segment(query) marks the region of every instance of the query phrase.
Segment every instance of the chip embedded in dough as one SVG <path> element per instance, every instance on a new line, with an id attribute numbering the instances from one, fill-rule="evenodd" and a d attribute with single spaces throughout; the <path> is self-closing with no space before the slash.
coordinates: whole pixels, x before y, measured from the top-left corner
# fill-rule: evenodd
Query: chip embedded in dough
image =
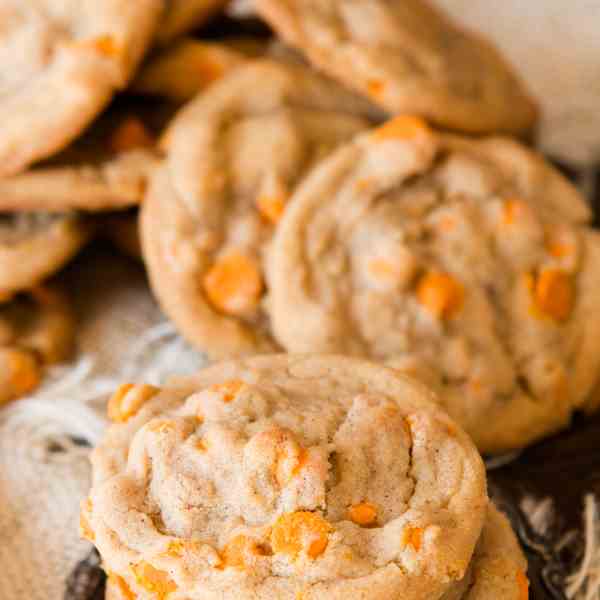
<path id="1" fill-rule="evenodd" d="M 165 167 L 156 174 L 143 205 L 141 219 L 142 245 L 153 288 L 164 309 L 187 339 L 213 356 L 230 356 L 272 350 L 275 346 L 270 335 L 264 305 L 267 290 L 264 279 L 264 263 L 268 244 L 295 186 L 322 157 L 369 126 L 377 112 L 368 103 L 303 67 L 268 61 L 258 61 L 236 69 L 183 109 L 164 136 L 168 152 Z"/>
<path id="2" fill-rule="evenodd" d="M 447 16 L 424 0 L 361 0 L 349 2 L 342 0 L 255 0 L 256 9 L 269 22 L 285 41 L 303 51 L 311 62 L 328 74 L 368 97 L 392 114 L 418 114 L 444 128 L 473 133 L 524 133 L 531 130 L 536 121 L 537 109 L 521 82 L 497 50 L 486 40 L 473 33 L 458 28 Z"/>
<path id="3" fill-rule="evenodd" d="M 515 141 L 496 137 L 478 141 L 435 133 L 419 118 L 403 116 L 361 136 L 323 161 L 294 195 L 277 230 L 270 254 L 268 278 L 270 287 L 269 311 L 275 338 L 290 352 L 324 352 L 366 356 L 404 370 L 438 388 L 446 410 L 471 434 L 482 451 L 493 452 L 521 447 L 568 424 L 573 413 L 586 404 L 600 373 L 600 261 L 600 238 L 586 225 L 590 211 L 573 186 L 541 158 Z"/>
<path id="4" fill-rule="evenodd" d="M 65 294 L 55 286 L 38 286 L 28 292 L 0 304 L 0 405 L 4 404 L 32 392 L 42 380 L 44 366 L 57 363 L 69 358 L 73 350 L 75 338 L 75 317 Z"/>
<path id="5" fill-rule="evenodd" d="M 162 0 L 96 0 L 92 2 L 77 0 L 3 0 L 0 4 L 0 20 L 3 24 L 0 39 L 0 63 L 3 75 L 0 84 L 0 177 L 18 173 L 34 162 L 53 155 L 65 147 L 83 131 L 109 101 L 115 90 L 123 88 L 150 42 L 162 11 Z"/>
<path id="6" fill-rule="evenodd" d="M 464 578 L 483 527 L 488 504 L 483 463 L 468 436 L 437 408 L 425 387 L 391 370 L 352 358 L 274 355 L 218 364 L 191 377 L 177 380 L 161 390 L 141 385 L 122 386 L 110 401 L 111 413 L 120 415 L 92 456 L 94 486 L 82 509 L 82 533 L 97 546 L 112 586 L 122 594 L 147 600 L 154 594 L 176 594 L 191 600 L 298 599 L 298 592 L 306 600 L 362 598 L 366 600 L 439 598 Z M 372 516 L 367 522 L 355 516 L 367 505 Z"/>

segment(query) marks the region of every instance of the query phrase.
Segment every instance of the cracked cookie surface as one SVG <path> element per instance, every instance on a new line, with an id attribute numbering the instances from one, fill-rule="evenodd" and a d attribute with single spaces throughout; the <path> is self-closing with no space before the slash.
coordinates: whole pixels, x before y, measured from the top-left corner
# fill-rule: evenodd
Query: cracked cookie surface
<path id="1" fill-rule="evenodd" d="M 265 309 L 264 257 L 269 243 L 293 190 L 317 162 L 335 148 L 369 126 L 377 111 L 368 103 L 303 67 L 264 60 L 237 68 L 184 108 L 166 133 L 168 152 L 165 166 L 155 176 L 142 208 L 141 219 L 142 245 L 153 288 L 163 308 L 188 340 L 213 356 L 229 356 L 268 351 L 276 347 L 271 337 Z"/>
<path id="2" fill-rule="evenodd" d="M 0 82 L 0 119 L 3 124 L 0 136 L 0 176 L 18 173 L 34 162 L 55 154 L 78 136 L 108 102 L 115 91 L 124 87 L 150 41 L 163 8 L 162 0 L 99 0 L 91 3 L 78 0 L 3 0 L 0 10 L 2 33 L 0 40 L 0 63 L 3 67 Z"/>
<path id="3" fill-rule="evenodd" d="M 435 406 L 428 391 L 419 384 L 385 368 L 354 359 L 333 357 L 268 356 L 217 364 L 192 377 L 172 381 L 164 390 L 139 385 L 122 387 L 109 402 L 109 414 L 115 422 L 93 455 L 94 486 L 83 507 L 82 530 L 98 547 L 111 581 L 142 600 L 160 592 L 174 599 L 245 598 L 338 598 L 389 599 L 401 593 L 407 599 L 438 598 L 465 576 L 488 509 L 484 470 L 480 457 L 466 434 Z"/>
<path id="4" fill-rule="evenodd" d="M 256 0 L 255 7 L 286 42 L 302 50 L 313 64 L 328 74 L 368 97 L 393 114 L 403 113 L 418 114 L 442 127 L 473 133 L 521 133 L 530 130 L 535 123 L 537 111 L 521 82 L 497 50 L 487 41 L 473 33 L 459 29 L 446 15 L 424 0 L 404 0 L 400 2 L 376 0 Z"/>
<path id="5" fill-rule="evenodd" d="M 404 115 L 364 135 L 323 161 L 295 194 L 277 230 L 269 262 L 270 316 L 276 339 L 290 352 L 322 352 L 366 356 L 414 375 L 440 391 L 439 396 L 448 412 L 471 434 L 482 451 L 493 452 L 519 447 L 567 425 L 574 411 L 586 407 L 598 379 L 600 326 L 597 311 L 600 304 L 599 237 L 587 225 L 589 210 L 573 186 L 541 158 L 510 139 L 494 138 L 478 141 L 435 133 L 418 118 Z"/>

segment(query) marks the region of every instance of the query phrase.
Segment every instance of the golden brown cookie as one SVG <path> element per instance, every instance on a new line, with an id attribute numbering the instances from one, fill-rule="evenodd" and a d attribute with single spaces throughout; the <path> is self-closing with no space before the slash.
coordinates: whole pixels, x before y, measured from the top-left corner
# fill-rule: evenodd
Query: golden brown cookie
<path id="1" fill-rule="evenodd" d="M 82 510 L 82 531 L 97 547 L 113 584 L 143 600 L 170 593 L 191 600 L 296 600 L 299 594 L 306 600 L 374 600 L 439 598 L 466 575 L 484 523 L 488 504 L 483 463 L 468 436 L 436 407 L 429 392 L 418 383 L 383 367 L 344 357 L 305 357 L 280 355 L 221 363 L 160 389 L 145 385 L 123 385 L 109 401 L 108 412 L 114 423 L 92 456 L 94 486 Z"/>
<path id="2" fill-rule="evenodd" d="M 160 100 L 149 102 L 125 99 L 108 109 L 82 137 L 58 155 L 33 167 L 22 173 L 10 177 L 0 178 L 0 211 L 40 211 L 59 212 L 71 210 L 96 211 L 113 210 L 139 204 L 145 192 L 148 179 L 160 161 L 161 154 L 157 146 L 161 129 L 175 109 Z"/>
<path id="3" fill-rule="evenodd" d="M 598 381 L 600 362 L 600 236 L 588 227 L 589 208 L 573 186 L 542 158 L 515 141 L 499 137 L 477 140 L 437 134 L 418 118 L 403 116 L 359 137 L 322 162 L 295 193 L 277 229 L 268 262 L 269 314 L 276 339 L 289 352 L 322 352 L 365 356 L 406 371 L 437 388 L 446 409 L 473 437 L 482 452 L 497 452 L 521 447 L 568 425 L 574 412 L 584 407 Z"/>
<path id="4" fill-rule="evenodd" d="M 192 39 L 179 40 L 152 56 L 141 69 L 131 86 L 134 92 L 159 96 L 180 103 L 185 102 L 235 68 L 247 62 L 251 57 L 260 55 L 264 47 L 260 42 L 250 39 L 234 40 L 230 43 L 216 42 L 209 42 Z"/>
<path id="5" fill-rule="evenodd" d="M 157 39 L 159 44 L 164 44 L 168 43 L 178 36 L 189 32 L 202 25 L 207 21 L 217 12 L 226 5 L 227 0 L 166 0 L 166 10 L 161 20 L 157 34 Z"/>
<path id="6" fill-rule="evenodd" d="M 443 596 L 441 600 L 529 600 L 529 585 L 526 574 L 527 566 L 526 560 L 508 521 L 494 506 L 490 505 L 482 534 L 472 559 L 469 571 L 462 582 L 457 584 Z M 131 600 L 131 592 L 124 579 L 115 574 L 109 574 L 106 586 L 106 600 Z"/>
<path id="7" fill-rule="evenodd" d="M 0 298 L 9 297 L 13 294 L 35 286 L 57 271 L 72 258 L 87 241 L 90 233 L 88 225 L 74 213 L 51 214 L 47 213 L 0 213 Z"/>
<path id="8" fill-rule="evenodd" d="M 95 0 L 91 2 L 75 0 L 3 0 L 0 10 L 2 33 L 0 41 L 0 63 L 3 75 L 0 85 L 0 176 L 12 175 L 21 171 L 36 161 L 52 156 L 65 147 L 81 133 L 106 105 L 116 90 L 124 88 L 151 40 L 163 8 L 163 0 Z"/>
<path id="9" fill-rule="evenodd" d="M 490 503 L 481 537 L 476 548 L 467 574 L 464 579 L 442 597 L 442 600 L 529 600 L 529 583 L 526 575 L 527 569 L 527 562 L 523 552 L 508 520 L 494 505 Z"/>
<path id="10" fill-rule="evenodd" d="M 57 363 L 69 358 L 73 350 L 75 338 L 75 322 L 73 313 L 65 295 L 56 288 L 48 287 L 37 287 L 27 293 L 0 304 L 0 405 L 9 402 L 34 390 L 41 380 L 45 366 Z"/>
<path id="11" fill-rule="evenodd" d="M 405 113 L 420 115 L 442 127 L 473 133 L 522 133 L 531 130 L 536 121 L 537 109 L 520 80 L 497 50 L 488 41 L 473 33 L 459 28 L 444 14 L 425 0 L 361 0 L 350 2 L 343 0 L 255 0 L 256 9 L 286 42 L 303 51 L 311 62 L 326 73 L 373 100 L 392 114 Z"/>
<path id="12" fill-rule="evenodd" d="M 212 356 L 237 355 L 274 349 L 263 304 L 265 293 L 263 263 L 267 246 L 294 188 L 322 157 L 369 125 L 373 110 L 370 105 L 306 68 L 267 61 L 258 61 L 237 69 L 216 83 L 181 112 L 166 134 L 169 151 L 165 166 L 156 175 L 142 208 L 141 233 L 144 255 L 153 288 L 163 308 L 187 339 Z"/>

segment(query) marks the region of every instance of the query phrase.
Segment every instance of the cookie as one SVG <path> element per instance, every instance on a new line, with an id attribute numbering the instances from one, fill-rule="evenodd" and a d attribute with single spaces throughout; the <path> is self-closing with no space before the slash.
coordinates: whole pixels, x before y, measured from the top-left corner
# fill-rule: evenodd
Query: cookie
<path id="1" fill-rule="evenodd" d="M 0 300 L 37 285 L 62 267 L 76 254 L 89 238 L 89 227 L 77 215 L 69 213 L 58 214 L 38 213 L 0 213 Z"/>
<path id="2" fill-rule="evenodd" d="M 441 600 L 527 600 L 529 596 L 529 583 L 526 575 L 527 562 L 523 552 L 508 520 L 494 505 L 490 503 L 482 534 L 472 559 L 469 570 L 464 579 L 443 596 Z"/>
<path id="3" fill-rule="evenodd" d="M 57 363 L 67 359 L 72 353 L 75 337 L 75 327 L 74 316 L 65 295 L 56 288 L 48 287 L 38 287 L 25 294 L 21 295 L 8 302 L 0 303 L 0 406 L 34 390 L 41 380 L 45 366 Z"/>
<path id="4" fill-rule="evenodd" d="M 108 412 L 114 424 L 92 456 L 93 486 L 82 512 L 82 532 L 95 542 L 110 578 L 141 600 L 171 593 L 190 599 L 341 599 L 438 598 L 465 575 L 483 526 L 487 505 L 484 465 L 471 441 L 431 400 L 431 394 L 418 383 L 377 365 L 341 357 L 300 357 L 278 355 L 218 364 L 191 377 L 175 381 L 162 390 L 143 385 L 123 385 L 109 401 Z"/>
<path id="5" fill-rule="evenodd" d="M 214 357 L 269 351 L 274 349 L 263 304 L 265 293 L 263 262 L 266 248 L 291 192 L 316 162 L 337 146 L 368 126 L 373 112 L 370 105 L 305 68 L 268 61 L 257 61 L 234 71 L 216 83 L 181 112 L 165 134 L 169 151 L 165 166 L 157 172 L 143 204 L 140 229 L 144 256 L 153 289 L 164 310 L 188 340 Z"/>
<path id="6" fill-rule="evenodd" d="M 473 437 L 482 452 L 495 452 L 518 448 L 567 425 L 573 413 L 585 405 L 600 373 L 600 244 L 598 235 L 586 226 L 590 211 L 576 189 L 543 159 L 515 141 L 498 137 L 478 140 L 438 134 L 417 117 L 401 116 L 358 138 L 322 162 L 295 193 L 277 229 L 268 264 L 269 312 L 276 339 L 289 352 L 337 353 L 369 357 L 408 372 L 438 389 L 445 408 Z"/>
<path id="7" fill-rule="evenodd" d="M 78 136 L 104 108 L 115 91 L 124 87 L 152 37 L 162 11 L 163 0 L 99 0 L 92 2 L 45 0 L 36 3 L 31 0 L 4 0 L 0 9 L 0 20 L 3 24 L 3 34 L 0 43 L 0 62 L 3 66 L 0 107 L 0 120 L 3 124 L 0 134 L 0 177 L 18 173 L 34 162 L 56 154 Z"/>
<path id="8" fill-rule="evenodd" d="M 497 50 L 487 41 L 471 32 L 459 29 L 447 16 L 424 0 L 405 0 L 399 3 L 382 0 L 363 0 L 348 2 L 340 0 L 257 0 L 254 6 L 286 42 L 302 50 L 314 65 L 328 74 L 371 99 L 392 114 L 404 113 L 417 114 L 442 127 L 472 133 L 488 133 L 501 132 L 516 134 L 530 131 L 536 121 L 537 109 L 520 80 Z"/>
<path id="9" fill-rule="evenodd" d="M 494 506 L 490 505 L 482 534 L 472 560 L 467 576 L 443 596 L 441 600 L 527 600 L 529 596 L 529 585 L 526 575 L 527 563 L 522 551 L 507 519 Z M 131 600 L 125 581 L 114 574 L 108 577 L 106 588 L 106 600 Z"/>
<path id="10" fill-rule="evenodd" d="M 209 20 L 213 15 L 225 6 L 228 0 L 167 0 L 166 5 L 166 11 L 162 18 L 157 35 L 157 40 L 159 44 L 164 44 L 168 43 L 178 36 L 189 32 L 199 27 Z"/>
<path id="11" fill-rule="evenodd" d="M 190 100 L 201 91 L 233 69 L 247 62 L 250 57 L 257 56 L 262 52 L 263 44 L 253 40 L 237 40 L 232 44 L 202 41 L 191 39 L 182 39 L 150 58 L 142 68 L 132 84 L 132 90 L 137 93 L 155 95 L 180 103 Z"/>
<path id="12" fill-rule="evenodd" d="M 168 102 L 157 99 L 150 102 L 130 98 L 116 104 L 100 117 L 88 131 L 68 148 L 51 159 L 38 164 L 26 171 L 10 177 L 0 178 L 0 211 L 39 211 L 60 212 L 72 210 L 81 210 L 90 212 L 122 209 L 139 204 L 144 195 L 148 179 L 162 158 L 158 145 L 158 138 L 162 129 L 174 111 Z"/>

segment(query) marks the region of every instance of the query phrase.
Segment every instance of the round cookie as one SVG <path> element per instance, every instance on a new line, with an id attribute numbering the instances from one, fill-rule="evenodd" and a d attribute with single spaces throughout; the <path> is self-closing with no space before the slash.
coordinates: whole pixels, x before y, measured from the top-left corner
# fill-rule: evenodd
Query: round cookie
<path id="1" fill-rule="evenodd" d="M 383 0 L 361 0 L 350 2 L 338 0 L 256 0 L 255 5 L 257 10 L 274 28 L 285 41 L 303 51 L 313 64 L 328 74 L 368 97 L 392 114 L 405 113 L 420 115 L 442 127 L 473 133 L 524 133 L 532 129 L 537 117 L 537 109 L 518 78 L 497 50 L 488 42 L 473 33 L 459 29 L 447 16 L 424 0 L 405 0 L 398 2 Z"/>
<path id="2" fill-rule="evenodd" d="M 74 256 L 89 238 L 89 228 L 77 215 L 70 213 L 57 214 L 39 213 L 0 213 L 0 299 L 8 297 L 15 293 L 33 287 L 57 271 Z"/>
<path id="3" fill-rule="evenodd" d="M 501 138 L 474 140 L 434 133 L 419 118 L 402 116 L 358 138 L 322 162 L 294 195 L 277 230 L 269 260 L 269 310 L 274 337 L 290 352 L 320 352 L 365 356 L 410 373 L 437 388 L 445 409 L 471 434 L 482 452 L 496 452 L 521 447 L 568 424 L 573 412 L 585 406 L 600 372 L 600 244 L 598 234 L 585 226 L 590 211 L 573 186 L 540 157 L 514 141 Z"/>
<path id="4" fill-rule="evenodd" d="M 0 86 L 0 120 L 3 125 L 0 134 L 0 177 L 18 173 L 32 163 L 55 154 L 77 137 L 109 101 L 114 91 L 124 87 L 151 39 L 163 8 L 163 0 L 98 0 L 90 3 L 77 0 L 3 0 L 0 12 L 3 30 L 0 52 L 3 76 Z"/>
<path id="5" fill-rule="evenodd" d="M 526 575 L 527 563 L 509 522 L 494 506 L 490 505 L 482 534 L 475 551 L 468 572 L 463 580 L 442 596 L 442 600 L 529 600 L 529 585 Z M 108 577 L 106 588 L 106 600 L 130 600 L 129 590 L 125 581 L 114 574 Z"/>
<path id="6" fill-rule="evenodd" d="M 71 308 L 64 294 L 54 287 L 38 287 L 28 292 L 0 305 L 0 406 L 32 391 L 40 382 L 44 367 L 67 359 L 72 354 L 75 338 L 75 321 Z"/>
<path id="7" fill-rule="evenodd" d="M 263 256 L 291 192 L 316 162 L 333 149 L 369 126 L 373 111 L 370 105 L 303 67 L 267 61 L 257 61 L 246 66 L 240 67 L 213 85 L 180 113 L 164 136 L 169 150 L 165 167 L 157 172 L 142 207 L 140 230 L 144 255 L 153 289 L 163 308 L 187 339 L 214 357 L 264 352 L 274 349 L 264 308 Z"/>
<path id="8" fill-rule="evenodd" d="M 159 44 L 164 44 L 168 43 L 178 36 L 189 32 L 201 26 L 213 16 L 216 12 L 224 7 L 228 0 L 166 0 L 166 11 L 161 21 L 157 34 L 157 40 Z"/>
<path id="9" fill-rule="evenodd" d="M 151 174 L 158 165 L 162 157 L 157 144 L 158 137 L 175 110 L 171 103 L 155 100 L 142 102 L 138 99 L 122 99 L 102 115 L 87 132 L 65 150 L 52 158 L 37 165 L 24 172 L 10 177 L 0 178 L 0 211 L 37 211 L 60 212 L 71 210 L 97 211 L 116 210 L 139 204 L 143 197 Z"/>
<path id="10" fill-rule="evenodd" d="M 488 502 L 483 464 L 469 437 L 433 404 L 430 393 L 418 383 L 372 363 L 341 357 L 306 357 L 278 355 L 218 364 L 191 377 L 174 381 L 162 390 L 142 385 L 121 387 L 109 402 L 108 411 L 114 424 L 93 454 L 93 488 L 82 508 L 82 531 L 95 542 L 110 578 L 141 600 L 168 593 L 191 600 L 280 598 L 386 600 L 400 595 L 407 600 L 438 598 L 465 575 L 481 532 Z"/>
<path id="11" fill-rule="evenodd" d="M 529 600 L 529 583 L 526 575 L 527 562 L 509 521 L 494 505 L 490 503 L 482 533 L 471 562 L 469 570 L 464 579 L 442 597 L 442 600 Z"/>
<path id="12" fill-rule="evenodd" d="M 234 44 L 218 42 L 209 42 L 192 39 L 181 39 L 150 58 L 142 68 L 132 84 L 132 91 L 137 93 L 155 95 L 180 103 L 190 100 L 200 92 L 235 68 L 247 62 L 249 58 L 259 55 L 264 49 L 265 45 L 256 40 L 235 40 Z"/>

